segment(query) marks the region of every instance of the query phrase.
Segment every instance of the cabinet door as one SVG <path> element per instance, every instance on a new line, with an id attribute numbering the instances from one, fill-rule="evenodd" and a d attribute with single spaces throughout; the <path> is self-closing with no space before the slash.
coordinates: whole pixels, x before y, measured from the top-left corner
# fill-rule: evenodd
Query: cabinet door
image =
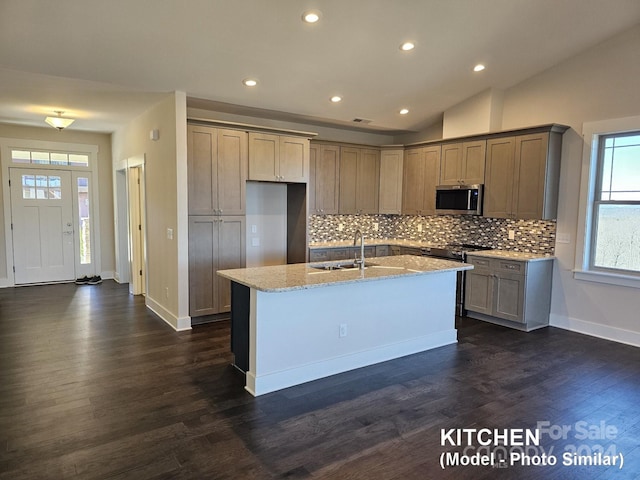
<path id="1" fill-rule="evenodd" d="M 279 157 L 278 180 L 295 183 L 304 183 L 308 182 L 309 174 L 309 140 L 305 138 L 281 136 L 279 139 Z"/>
<path id="2" fill-rule="evenodd" d="M 462 174 L 461 178 L 463 183 L 468 185 L 483 184 L 485 180 L 485 163 L 486 143 L 485 139 L 480 141 L 464 142 L 462 146 Z"/>
<path id="3" fill-rule="evenodd" d="M 493 310 L 490 314 L 496 317 L 517 322 L 524 322 L 523 308 L 524 304 L 524 287 L 525 277 L 521 275 L 503 274 L 496 274 L 494 280 Z"/>
<path id="4" fill-rule="evenodd" d="M 339 199 L 339 213 L 344 214 L 356 214 L 356 189 L 358 166 L 360 155 L 360 150 L 355 148 L 346 147 L 342 147 L 340 152 Z"/>
<path id="5" fill-rule="evenodd" d="M 214 215 L 218 207 L 216 187 L 217 181 L 216 159 L 217 149 L 217 135 L 216 129 L 204 126 L 188 125 L 187 130 L 187 139 L 188 153 L 187 157 L 188 177 L 188 214 L 193 215 Z"/>
<path id="6" fill-rule="evenodd" d="M 218 237 L 219 217 L 211 216 L 189 216 L 189 294 L 190 298 L 189 313 L 193 317 L 217 313 L 218 305 L 218 297 L 217 293 L 218 279 L 216 274 L 218 263 Z"/>
<path id="7" fill-rule="evenodd" d="M 240 268 L 245 266 L 245 216 L 223 216 L 219 218 L 218 229 L 218 235 L 217 270 Z M 217 287 L 217 292 L 216 313 L 221 313 L 230 311 L 231 300 L 230 291 L 230 281 L 216 275 Z"/>
<path id="8" fill-rule="evenodd" d="M 477 270 L 471 270 L 466 272 L 465 281 L 465 296 L 464 301 L 465 309 L 472 311 L 490 315 L 492 312 L 493 278 L 489 271 Z"/>
<path id="9" fill-rule="evenodd" d="M 402 214 L 413 215 L 422 214 L 424 206 L 426 175 L 425 152 L 424 148 L 407 150 L 404 161 L 403 172 L 404 177 L 403 182 L 403 197 Z"/>
<path id="10" fill-rule="evenodd" d="M 323 214 L 338 214 L 339 187 L 340 147 L 331 145 L 324 145 L 320 147 L 319 155 L 316 159 L 316 170 L 314 184 L 310 184 L 310 190 L 315 190 L 316 208 L 316 213 Z"/>
<path id="11" fill-rule="evenodd" d="M 462 157 L 462 144 L 460 143 L 442 145 L 441 156 L 440 179 L 440 185 L 456 185 L 461 183 L 462 175 L 461 169 Z"/>
<path id="12" fill-rule="evenodd" d="M 517 218 L 526 219 L 542 219 L 545 198 L 546 176 L 546 166 L 549 137 L 548 133 L 519 136 L 515 138 L 515 169 L 514 174 L 515 178 L 514 213 Z"/>
<path id="13" fill-rule="evenodd" d="M 217 179 L 218 213 L 226 215 L 241 215 L 245 213 L 245 192 L 247 176 L 248 154 L 248 134 L 243 131 L 219 129 L 217 136 Z"/>
<path id="14" fill-rule="evenodd" d="M 356 207 L 357 213 L 368 214 L 374 214 L 378 213 L 379 190 L 380 166 L 380 151 L 376 150 L 362 149 L 357 168 L 356 195 Z"/>
<path id="15" fill-rule="evenodd" d="M 506 138 L 491 139 L 487 141 L 486 168 L 486 172 L 484 193 L 483 216 L 497 218 L 510 218 L 512 214 L 515 147 L 515 137 L 504 137 Z"/>
<path id="16" fill-rule="evenodd" d="M 439 181 L 441 160 L 441 146 L 433 146 L 425 148 L 424 158 L 425 166 L 424 182 L 423 203 L 422 214 L 427 215 L 431 215 L 435 214 L 436 187 L 437 187 Z"/>
<path id="17" fill-rule="evenodd" d="M 378 213 L 385 214 L 400 214 L 402 205 L 403 162 L 403 150 L 383 150 L 380 155 L 379 202 L 379 208 Z"/>
<path id="18" fill-rule="evenodd" d="M 278 135 L 257 133 L 251 132 L 249 135 L 249 164 L 248 179 L 260 181 L 277 181 L 279 177 L 278 161 L 279 157 L 280 140 Z"/>

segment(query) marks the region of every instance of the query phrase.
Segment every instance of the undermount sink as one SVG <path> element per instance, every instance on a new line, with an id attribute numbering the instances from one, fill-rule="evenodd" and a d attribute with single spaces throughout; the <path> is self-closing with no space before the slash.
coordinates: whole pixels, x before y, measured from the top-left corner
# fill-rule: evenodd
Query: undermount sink
<path id="1" fill-rule="evenodd" d="M 349 270 L 358 269 L 359 265 L 352 261 L 347 262 L 339 263 L 333 263 L 313 264 L 308 266 L 314 269 L 330 271 L 337 270 Z M 365 268 L 372 266 L 372 264 L 365 262 Z"/>

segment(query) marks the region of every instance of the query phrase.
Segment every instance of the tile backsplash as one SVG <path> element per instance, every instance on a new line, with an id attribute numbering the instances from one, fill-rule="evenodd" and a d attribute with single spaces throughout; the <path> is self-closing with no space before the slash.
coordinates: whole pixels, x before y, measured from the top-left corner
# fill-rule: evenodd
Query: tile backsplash
<path id="1" fill-rule="evenodd" d="M 389 238 L 430 242 L 435 244 L 466 243 L 499 249 L 537 253 L 554 254 L 556 221 L 502 219 L 463 215 L 444 215 L 422 216 L 398 215 L 311 215 L 309 219 L 309 238 L 311 242 L 320 242 L 336 240 L 351 240 L 356 230 L 360 229 L 367 239 L 384 239 Z M 514 239 L 509 241 L 509 231 L 514 231 Z"/>

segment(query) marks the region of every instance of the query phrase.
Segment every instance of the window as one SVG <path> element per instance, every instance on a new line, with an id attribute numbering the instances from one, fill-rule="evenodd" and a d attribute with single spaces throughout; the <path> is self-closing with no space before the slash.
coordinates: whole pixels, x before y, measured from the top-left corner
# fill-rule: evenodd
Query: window
<path id="1" fill-rule="evenodd" d="M 62 198 L 61 177 L 53 175 L 22 175 L 22 195 L 23 199 L 36 200 L 59 200 Z"/>
<path id="2" fill-rule="evenodd" d="M 16 163 L 40 165 L 57 165 L 83 167 L 89 167 L 89 154 L 80 154 L 60 152 L 21 150 L 11 150 L 12 163 Z"/>
<path id="3" fill-rule="evenodd" d="M 590 266 L 592 270 L 600 270 L 618 272 L 623 274 L 640 275 L 640 131 L 635 132 L 603 135 L 598 139 L 596 184 L 593 201 L 593 215 Z"/>
<path id="4" fill-rule="evenodd" d="M 80 264 L 91 264 L 91 233 L 90 228 L 91 224 L 90 219 L 90 211 L 89 178 L 85 177 L 78 177 L 77 180 L 78 202 L 79 222 L 79 238 L 80 260 Z"/>

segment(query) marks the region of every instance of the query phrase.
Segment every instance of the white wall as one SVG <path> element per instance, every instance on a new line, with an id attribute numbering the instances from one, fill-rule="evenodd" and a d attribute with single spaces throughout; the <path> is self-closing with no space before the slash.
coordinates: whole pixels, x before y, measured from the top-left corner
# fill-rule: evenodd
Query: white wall
<path id="1" fill-rule="evenodd" d="M 444 112 L 443 119 L 443 138 L 452 138 L 495 131 L 500 130 L 502 112 L 503 92 L 496 89 L 488 89 L 458 104 Z"/>
<path id="2" fill-rule="evenodd" d="M 186 97 L 182 92 L 169 94 L 163 100 L 113 134 L 113 153 L 114 167 L 130 157 L 145 156 L 146 215 L 147 287 L 146 304 L 176 329 L 190 328 L 190 319 L 188 315 L 188 230 L 186 153 Z M 159 141 L 150 141 L 150 131 L 154 129 L 159 129 Z M 173 239 L 168 238 L 167 229 L 173 229 Z"/>
<path id="3" fill-rule="evenodd" d="M 640 115 L 640 89 L 637 82 L 640 77 L 640 26 L 621 34 L 505 92 L 502 129 L 508 129 L 556 122 L 573 127 L 563 137 L 562 161 L 557 232 L 570 234 L 570 244 L 557 244 L 552 303 L 552 322 L 559 326 L 640 345 L 640 325 L 637 320 L 640 309 L 640 293 L 638 289 L 593 283 L 574 279 L 573 273 L 576 245 L 576 230 L 580 213 L 578 209 L 582 154 L 584 143 L 581 135 L 583 123 L 593 121 Z"/>
<path id="4" fill-rule="evenodd" d="M 282 183 L 258 182 L 247 182 L 246 189 L 246 267 L 254 267 L 272 265 L 281 265 L 287 263 L 287 185 Z"/>

